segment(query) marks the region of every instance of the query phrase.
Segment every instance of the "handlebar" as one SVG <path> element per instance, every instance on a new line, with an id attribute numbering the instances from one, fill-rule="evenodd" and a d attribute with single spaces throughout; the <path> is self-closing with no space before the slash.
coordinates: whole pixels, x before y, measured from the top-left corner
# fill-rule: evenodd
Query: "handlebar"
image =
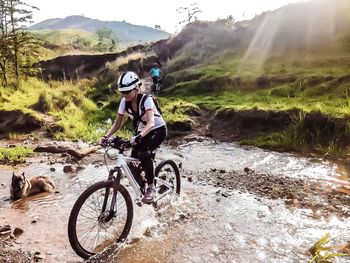
<path id="1" fill-rule="evenodd" d="M 104 148 L 110 147 L 111 148 L 118 149 L 120 153 L 123 153 L 124 150 L 128 148 L 131 148 L 132 146 L 129 140 L 125 140 L 119 137 L 116 137 L 112 139 L 107 139 L 109 140 L 105 143 L 107 144 L 102 144 L 100 145 Z"/>

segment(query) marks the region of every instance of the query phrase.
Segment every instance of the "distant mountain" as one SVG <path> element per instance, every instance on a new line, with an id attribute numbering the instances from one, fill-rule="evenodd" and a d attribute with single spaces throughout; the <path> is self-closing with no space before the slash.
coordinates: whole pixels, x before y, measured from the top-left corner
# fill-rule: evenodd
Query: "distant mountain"
<path id="1" fill-rule="evenodd" d="M 33 25 L 28 28 L 30 30 L 36 30 L 47 29 L 51 30 L 72 29 L 79 29 L 87 31 L 93 33 L 98 29 L 105 28 L 110 29 L 116 32 L 121 42 L 125 44 L 131 43 L 148 42 L 154 41 L 167 38 L 171 35 L 164 31 L 151 28 L 146 26 L 134 25 L 126 22 L 110 21 L 101 21 L 97 19 L 93 19 L 82 16 L 74 15 L 76 16 L 69 16 L 65 18 L 58 18 L 45 20 Z"/>

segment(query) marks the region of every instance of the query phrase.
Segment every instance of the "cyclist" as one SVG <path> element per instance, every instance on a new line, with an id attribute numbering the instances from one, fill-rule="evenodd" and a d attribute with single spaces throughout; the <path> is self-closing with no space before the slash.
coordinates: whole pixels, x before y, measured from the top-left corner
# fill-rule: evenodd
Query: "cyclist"
<path id="1" fill-rule="evenodd" d="M 130 138 L 130 142 L 133 146 L 131 154 L 132 157 L 140 159 L 142 168 L 145 173 L 147 184 L 143 200 L 144 203 L 151 203 L 153 200 L 155 192 L 154 179 L 154 171 L 153 162 L 151 154 L 165 140 L 166 134 L 166 123 L 157 109 L 151 96 L 143 100 L 141 98 L 146 95 L 139 93 L 139 89 L 141 85 L 138 75 L 130 71 L 122 74 L 117 81 L 118 90 L 122 96 L 115 121 L 105 136 L 101 138 L 100 143 L 104 144 L 108 138 L 114 134 L 121 126 L 125 112 L 129 115 L 130 119 L 134 120 L 136 128 L 136 134 Z M 143 102 L 144 100 L 144 105 L 139 105 Z"/>
<path id="2" fill-rule="evenodd" d="M 153 83 L 154 88 L 159 81 L 160 81 L 161 75 L 161 70 L 158 65 L 158 63 L 154 63 L 153 66 L 150 71 L 150 74 L 152 78 L 153 82 Z"/>

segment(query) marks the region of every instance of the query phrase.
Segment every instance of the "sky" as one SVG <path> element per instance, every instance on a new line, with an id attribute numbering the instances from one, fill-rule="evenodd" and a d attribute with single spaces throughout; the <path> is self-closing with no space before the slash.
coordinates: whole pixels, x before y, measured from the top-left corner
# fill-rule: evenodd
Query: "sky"
<path id="1" fill-rule="evenodd" d="M 302 0 L 196 0 L 198 1 L 188 0 L 154 0 L 150 1 L 140 0 L 100 0 L 96 1 L 80 0 L 22 0 L 26 3 L 38 7 L 40 10 L 33 12 L 33 22 L 37 23 L 47 19 L 56 18 L 63 18 L 72 15 L 83 15 L 83 16 L 104 21 L 125 21 L 137 25 L 142 25 L 152 27 L 156 25 L 160 25 L 162 29 L 170 33 L 174 33 L 182 28 L 178 24 L 184 17 L 176 11 L 178 7 L 188 6 L 195 1 L 202 12 L 198 15 L 198 19 L 211 21 L 220 18 L 227 18 L 230 14 L 237 20 L 249 19 L 265 11 L 276 9 L 284 5 Z"/>

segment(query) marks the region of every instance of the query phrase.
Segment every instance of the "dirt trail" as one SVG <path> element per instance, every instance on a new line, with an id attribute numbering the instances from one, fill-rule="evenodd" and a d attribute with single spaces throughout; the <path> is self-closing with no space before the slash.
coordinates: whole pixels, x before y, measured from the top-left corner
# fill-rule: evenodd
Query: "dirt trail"
<path id="1" fill-rule="evenodd" d="M 142 79 L 141 80 L 142 84 L 141 88 L 141 92 L 144 93 L 149 93 L 147 94 L 151 93 L 151 89 L 153 84 L 152 78 L 151 77 L 147 77 Z"/>

